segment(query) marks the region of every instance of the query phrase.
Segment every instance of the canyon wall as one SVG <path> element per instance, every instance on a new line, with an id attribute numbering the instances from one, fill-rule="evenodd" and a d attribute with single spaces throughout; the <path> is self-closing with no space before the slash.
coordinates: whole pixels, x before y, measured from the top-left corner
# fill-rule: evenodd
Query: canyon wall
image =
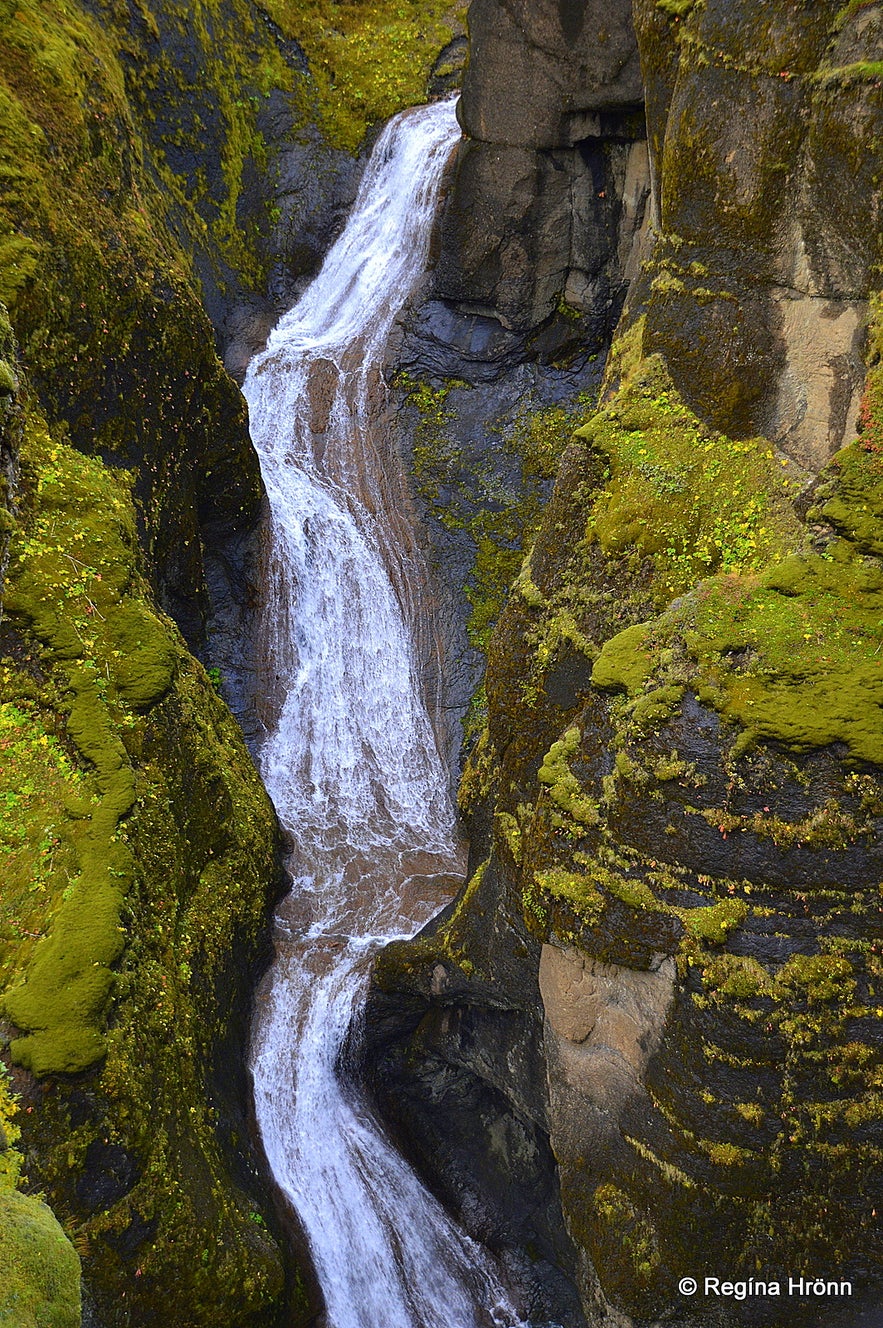
<path id="1" fill-rule="evenodd" d="M 243 644 L 225 654 L 223 623 L 249 624 L 263 493 L 243 400 L 232 377 L 316 269 L 357 188 L 361 143 L 376 121 L 425 92 L 429 78 L 456 77 L 456 50 L 438 58 L 462 28 L 453 9 L 428 2 L 384 38 L 389 5 L 349 12 L 337 54 L 365 64 L 336 99 L 324 63 L 325 5 L 214 3 L 0 4 L 0 302 L 0 432 L 0 855 L 0 1118 L 1 1310 L 70 1326 L 80 1321 L 79 1260 L 83 1261 L 83 1315 L 88 1324 L 261 1325 L 310 1317 L 305 1258 L 289 1255 L 254 1140 L 246 1066 L 253 988 L 269 957 L 269 912 L 284 887 L 279 827 L 220 689 L 236 703 Z M 394 70 L 380 89 L 365 51 L 382 40 Z M 26 1190 L 45 1194 L 66 1236 Z"/>
<path id="2" fill-rule="evenodd" d="M 368 1024 L 376 1097 L 415 1160 L 455 1208 L 511 1260 L 546 1311 L 569 1323 L 576 1311 L 548 1263 L 575 1279 L 588 1324 L 852 1324 L 880 1299 L 872 1268 L 879 1267 L 881 983 L 878 892 L 883 804 L 883 668 L 879 657 L 883 491 L 878 305 L 882 18 L 879 4 L 640 1 L 633 8 L 646 108 L 652 194 L 649 223 L 595 410 L 563 454 L 552 496 L 487 646 L 486 721 L 470 753 L 459 795 L 472 832 L 472 878 L 453 909 L 414 943 L 391 946 L 378 966 Z M 476 290 L 479 316 L 516 329 L 543 315 L 570 266 L 577 209 L 563 207 L 543 246 L 523 217 L 559 205 L 536 166 L 500 172 L 502 181 L 532 180 L 516 209 L 482 163 L 562 150 L 562 138 L 537 140 L 546 90 L 542 52 L 557 51 L 554 69 L 606 69 L 600 26 L 627 46 L 613 6 L 517 6 L 476 4 L 462 121 L 475 138 L 462 150 L 436 286 L 461 305 Z M 680 1277 L 780 1278 L 804 1267 L 854 1281 L 854 1302 L 691 1300 L 678 1292 Z M 560 116 L 554 134 L 592 114 L 596 88 L 567 88 Z M 546 1140 L 554 1155 L 570 1251 L 551 1225 Z M 500 99 L 500 64 L 538 71 Z"/>

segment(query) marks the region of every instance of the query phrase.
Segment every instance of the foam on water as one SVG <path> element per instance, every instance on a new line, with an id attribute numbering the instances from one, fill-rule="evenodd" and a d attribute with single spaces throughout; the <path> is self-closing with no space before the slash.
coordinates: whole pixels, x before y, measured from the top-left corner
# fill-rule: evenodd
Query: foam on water
<path id="1" fill-rule="evenodd" d="M 268 582 L 262 633 L 276 707 L 258 760 L 268 789 L 292 842 L 292 892 L 279 911 L 275 962 L 259 994 L 251 1058 L 258 1123 L 273 1176 L 303 1224 L 325 1300 L 329 1328 L 475 1328 L 518 1323 L 489 1257 L 454 1225 L 384 1136 L 347 1068 L 372 956 L 385 940 L 414 934 L 442 904 L 460 867 L 447 774 L 426 709 L 413 643 L 409 589 L 419 577 L 415 547 L 379 437 L 385 401 L 379 369 L 394 319 L 425 270 L 444 166 L 459 135 L 451 101 L 406 112 L 389 123 L 373 151 L 349 222 L 300 302 L 282 319 L 250 367 L 244 388 L 271 509 Z"/>

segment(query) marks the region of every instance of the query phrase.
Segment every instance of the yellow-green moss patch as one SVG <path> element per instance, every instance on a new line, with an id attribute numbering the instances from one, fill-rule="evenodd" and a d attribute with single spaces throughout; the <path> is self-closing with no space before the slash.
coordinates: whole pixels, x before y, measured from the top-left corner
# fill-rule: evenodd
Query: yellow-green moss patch
<path id="1" fill-rule="evenodd" d="M 608 458 L 608 477 L 589 514 L 588 532 L 608 555 L 632 547 L 653 558 L 657 569 L 657 600 L 664 603 L 713 571 L 757 568 L 793 546 L 801 529 L 790 503 L 791 480 L 766 439 L 733 440 L 705 426 L 684 403 L 672 384 L 661 357 L 654 355 L 631 368 L 613 399 L 577 434 Z"/>
<path id="2" fill-rule="evenodd" d="M 535 873 L 535 882 L 541 891 L 546 892 L 555 898 L 565 900 L 573 906 L 581 918 L 591 925 L 600 917 L 605 905 L 605 897 L 590 874 L 569 871 L 559 866 Z"/>
<path id="3" fill-rule="evenodd" d="M 288 36 L 296 38 L 305 50 L 319 91 L 319 103 L 326 131 L 334 144 L 355 152 L 371 124 L 382 122 L 399 110 L 426 100 L 429 76 L 436 57 L 455 35 L 463 32 L 467 5 L 447 0 L 325 0 L 262 0 L 263 6 Z"/>
<path id="4" fill-rule="evenodd" d="M 0 1321 L 8 1328 L 79 1328 L 81 1320 L 80 1272 L 79 1257 L 49 1208 L 38 1200 L 15 1191 L 0 1190 Z"/>
<path id="5" fill-rule="evenodd" d="M 883 762 L 883 571 L 851 555 L 845 544 L 825 557 L 810 554 L 774 569 L 763 577 L 708 583 L 694 595 L 683 629 L 686 646 L 701 672 L 700 696 L 739 724 L 752 739 L 777 739 L 800 751 L 843 741 L 856 759 Z"/>
<path id="6" fill-rule="evenodd" d="M 631 693 L 637 693 L 652 671 L 653 661 L 651 654 L 645 648 L 648 629 L 648 624 L 637 624 L 619 633 L 606 642 L 593 666 L 592 683 L 600 689 L 621 690 Z"/>
<path id="7" fill-rule="evenodd" d="M 583 791 L 579 780 L 570 767 L 569 761 L 577 752 L 581 738 L 580 729 L 574 726 L 552 745 L 544 758 L 537 775 L 539 782 L 547 788 L 552 802 L 571 820 L 585 826 L 597 824 L 599 817 L 597 803 Z"/>
<path id="8" fill-rule="evenodd" d="M 723 899 L 713 906 L 679 910 L 679 915 L 684 923 L 688 936 L 715 945 L 723 944 L 727 939 L 730 932 L 743 921 L 748 911 L 745 901 L 734 899 Z"/>
<path id="9" fill-rule="evenodd" d="M 133 874 L 132 857 L 117 833 L 134 802 L 135 779 L 121 735 L 134 721 L 128 707 L 155 701 L 169 688 L 180 647 L 175 629 L 152 609 L 137 567 L 134 514 L 127 485 L 101 464 L 54 440 L 36 414 L 30 417 L 22 453 L 30 509 L 13 543 L 6 608 L 28 624 L 64 678 L 65 731 L 88 773 L 77 772 L 54 741 L 19 709 L 7 710 L 14 769 L 25 775 L 13 831 L 20 838 L 18 873 L 31 875 L 28 891 L 44 893 L 40 938 L 16 984 L 2 997 L 5 1014 L 25 1033 L 11 1044 L 15 1058 L 38 1074 L 81 1071 L 105 1053 L 103 1021 L 124 939 L 119 912 Z M 39 790 L 33 785 L 39 762 L 44 774 Z M 13 897 L 4 890 L 4 907 L 14 907 Z M 34 819 L 37 812 L 48 817 L 42 828 Z M 52 856 L 51 871 L 43 867 L 47 853 Z"/>

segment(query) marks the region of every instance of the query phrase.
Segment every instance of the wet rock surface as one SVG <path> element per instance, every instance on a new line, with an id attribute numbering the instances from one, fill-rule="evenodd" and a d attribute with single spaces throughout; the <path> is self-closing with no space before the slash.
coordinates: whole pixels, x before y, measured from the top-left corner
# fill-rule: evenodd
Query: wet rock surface
<path id="1" fill-rule="evenodd" d="M 460 150 L 451 197 L 443 218 L 442 253 L 435 281 L 436 294 L 471 313 L 494 316 L 506 327 L 525 334 L 545 321 L 564 295 L 580 311 L 606 312 L 608 334 L 619 313 L 625 259 L 632 227 L 642 224 L 643 199 L 635 217 L 624 216 L 623 189 L 631 158 L 644 137 L 642 87 L 629 4 L 520 5 L 478 0 L 470 8 L 471 59 L 464 78 L 459 118 L 469 139 Z"/>

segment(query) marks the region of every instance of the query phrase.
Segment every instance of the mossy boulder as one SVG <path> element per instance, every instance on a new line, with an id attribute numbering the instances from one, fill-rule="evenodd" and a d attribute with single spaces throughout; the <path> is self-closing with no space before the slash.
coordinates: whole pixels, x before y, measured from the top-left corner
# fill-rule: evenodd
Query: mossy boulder
<path id="1" fill-rule="evenodd" d="M 11 1328 L 79 1328 L 81 1321 L 80 1264 L 78 1255 L 48 1207 L 36 1199 L 18 1192 L 0 1189 L 0 1319 Z"/>

